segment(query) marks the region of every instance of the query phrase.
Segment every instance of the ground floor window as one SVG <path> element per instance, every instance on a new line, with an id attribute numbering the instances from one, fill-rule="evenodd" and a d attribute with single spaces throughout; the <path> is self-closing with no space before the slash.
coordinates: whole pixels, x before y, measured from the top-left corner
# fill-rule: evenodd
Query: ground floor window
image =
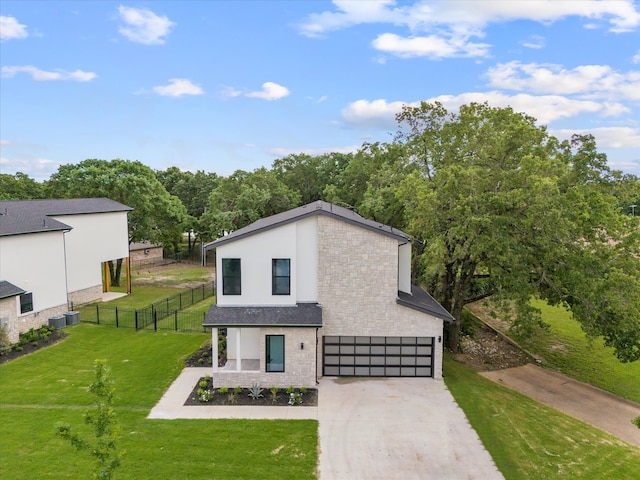
<path id="1" fill-rule="evenodd" d="M 27 313 L 33 311 L 33 306 L 32 293 L 25 293 L 21 295 L 20 296 L 20 310 L 21 314 Z"/>
<path id="2" fill-rule="evenodd" d="M 284 335 L 266 335 L 266 372 L 284 372 L 285 356 Z"/>

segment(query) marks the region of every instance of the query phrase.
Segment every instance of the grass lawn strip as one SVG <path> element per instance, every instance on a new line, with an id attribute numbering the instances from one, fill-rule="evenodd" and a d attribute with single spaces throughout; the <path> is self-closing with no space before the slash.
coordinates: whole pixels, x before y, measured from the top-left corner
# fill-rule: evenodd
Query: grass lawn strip
<path id="1" fill-rule="evenodd" d="M 501 471 L 507 480 L 526 479 L 550 479 L 599 478 L 623 479 L 635 478 L 640 470 L 640 449 L 625 443 L 601 431 L 530 399 L 516 392 L 489 381 L 446 355 L 444 368 L 445 382 Z"/>
<path id="2" fill-rule="evenodd" d="M 124 434 L 119 446 L 128 452 L 123 464 L 116 472 L 117 479 L 164 479 L 187 478 L 194 480 L 216 478 L 314 478 L 317 454 L 317 421 L 260 421 L 238 420 L 211 421 L 173 420 L 147 420 L 146 415 L 183 368 L 185 358 L 209 339 L 205 334 L 156 333 L 85 324 L 68 328 L 69 337 L 55 345 L 0 366 L 0 455 L 0 470 L 4 477 L 17 480 L 39 478 L 86 478 L 92 469 L 88 455 L 76 453 L 66 442 L 54 436 L 53 427 L 57 420 L 68 423 L 81 432 L 88 433 L 81 414 L 93 401 L 87 390 L 92 380 L 94 359 L 105 358 L 111 368 L 117 394 L 116 409 Z"/>

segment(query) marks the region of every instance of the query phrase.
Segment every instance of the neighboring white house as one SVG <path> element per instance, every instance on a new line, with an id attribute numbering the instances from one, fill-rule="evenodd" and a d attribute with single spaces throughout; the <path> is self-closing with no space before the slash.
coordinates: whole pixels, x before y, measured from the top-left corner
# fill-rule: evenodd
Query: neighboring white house
<path id="1" fill-rule="evenodd" d="M 213 366 L 214 383 L 223 386 L 260 384 L 264 386 L 314 386 L 320 376 L 371 376 L 442 377 L 442 346 L 443 322 L 453 320 L 450 314 L 422 289 L 411 284 L 411 238 L 401 231 L 364 218 L 345 208 L 319 201 L 256 222 L 206 245 L 205 250 L 216 248 L 217 305 L 211 307 L 203 326 L 212 328 L 213 354 L 217 356 L 218 329 L 227 328 L 227 364 L 223 367 Z"/>
<path id="2" fill-rule="evenodd" d="M 17 342 L 19 333 L 48 323 L 48 318 L 61 315 L 70 309 L 70 305 L 89 302 L 100 298 L 103 292 L 103 263 L 109 261 L 128 257 L 128 230 L 127 213 L 131 208 L 106 198 L 82 199 L 0 201 L 0 323 L 7 325 L 10 341 Z"/>

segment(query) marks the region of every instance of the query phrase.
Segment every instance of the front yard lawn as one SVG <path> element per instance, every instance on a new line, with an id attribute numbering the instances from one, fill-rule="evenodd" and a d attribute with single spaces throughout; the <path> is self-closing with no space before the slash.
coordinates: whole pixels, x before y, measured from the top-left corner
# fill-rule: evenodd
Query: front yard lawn
<path id="1" fill-rule="evenodd" d="M 640 449 L 560 412 L 536 402 L 514 391 L 488 380 L 446 355 L 444 364 L 445 382 L 504 476 L 508 480 L 558 479 L 591 478 L 626 479 L 637 478 L 640 467 Z"/>
<path id="2" fill-rule="evenodd" d="M 150 420 L 145 417 L 183 367 L 185 359 L 209 339 L 207 334 L 159 333 L 85 324 L 67 328 L 69 336 L 60 343 L 0 366 L 0 470 L 2 477 L 14 480 L 40 478 L 87 478 L 93 470 L 88 455 L 76 452 L 68 443 L 54 435 L 54 424 L 59 421 L 70 424 L 81 432 L 86 428 L 81 414 L 93 401 L 87 390 L 93 378 L 93 361 L 99 358 L 106 359 L 111 368 L 117 394 L 116 408 L 123 433 L 119 446 L 127 452 L 122 466 L 115 471 L 116 479 L 192 479 L 315 478 L 317 451 L 317 421 L 185 420 Z"/>

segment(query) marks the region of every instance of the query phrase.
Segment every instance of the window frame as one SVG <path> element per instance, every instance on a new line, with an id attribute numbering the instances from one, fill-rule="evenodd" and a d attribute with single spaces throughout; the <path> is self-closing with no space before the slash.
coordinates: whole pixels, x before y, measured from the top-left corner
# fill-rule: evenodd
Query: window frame
<path id="1" fill-rule="evenodd" d="M 242 277 L 241 258 L 222 258 L 221 262 L 222 270 L 222 295 L 242 295 Z M 228 275 L 227 262 L 237 262 L 237 275 Z M 231 280 L 233 284 L 230 284 Z"/>
<path id="2" fill-rule="evenodd" d="M 26 314 L 31 312 L 34 310 L 33 305 L 33 292 L 26 292 L 19 295 L 19 300 L 20 314 Z"/>
<path id="3" fill-rule="evenodd" d="M 273 258 L 272 261 L 272 295 L 284 296 L 291 295 L 291 258 Z M 278 263 L 280 262 L 286 262 L 287 266 L 288 275 L 277 275 Z M 286 293 L 278 291 L 279 284 L 277 280 L 287 278 L 287 286 Z"/>
<path id="4" fill-rule="evenodd" d="M 285 371 L 286 350 L 285 347 L 285 334 L 274 334 L 272 335 L 266 335 L 265 338 L 266 343 L 265 348 L 265 372 L 270 373 L 284 373 Z M 273 369 L 273 364 L 270 360 L 270 353 L 271 349 L 270 340 L 273 338 L 281 338 L 282 344 L 282 369 Z"/>

